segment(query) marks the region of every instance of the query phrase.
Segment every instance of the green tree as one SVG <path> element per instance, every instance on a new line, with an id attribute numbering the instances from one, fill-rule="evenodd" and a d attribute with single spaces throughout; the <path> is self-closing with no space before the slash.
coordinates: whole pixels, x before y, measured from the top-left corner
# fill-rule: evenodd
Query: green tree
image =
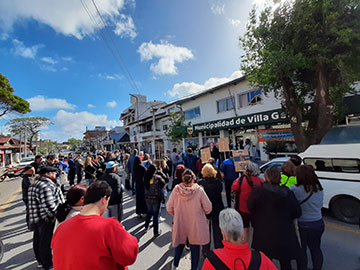
<path id="1" fill-rule="evenodd" d="M 360 13 L 359 0 L 296 0 L 282 3 L 275 9 L 267 6 L 257 17 L 256 9 L 252 10 L 245 35 L 240 38 L 240 44 L 246 53 L 242 56 L 242 69 L 252 85 L 259 87 L 266 93 L 274 92 L 276 97 L 282 99 L 282 104 L 289 114 L 292 131 L 299 151 L 305 150 L 309 145 L 319 143 L 323 137 L 338 119 L 343 116 L 343 99 L 345 94 L 354 91 L 353 87 L 354 83 L 360 80 Z"/>
<path id="2" fill-rule="evenodd" d="M 69 145 L 71 149 L 75 149 L 81 145 L 82 141 L 83 140 L 72 138 L 71 138 L 64 144 L 68 144 Z"/>
<path id="3" fill-rule="evenodd" d="M 13 94 L 14 90 L 11 86 L 8 79 L 3 75 L 0 72 L 0 117 L 1 117 L 10 112 L 15 112 L 19 113 L 24 114 L 31 112 L 29 103 L 21 98 Z"/>
<path id="4" fill-rule="evenodd" d="M 184 116 L 183 112 L 179 111 L 180 112 L 171 112 L 169 118 L 169 119 L 171 123 L 167 130 L 165 133 L 170 139 L 171 141 L 176 143 L 181 141 L 183 138 L 187 137 L 187 127 L 184 123 Z"/>
<path id="5" fill-rule="evenodd" d="M 26 118 L 18 118 L 10 120 L 6 125 L 8 126 L 10 133 L 16 136 L 22 136 L 26 135 L 27 140 L 29 143 L 29 149 L 33 152 L 35 152 L 35 148 L 36 148 L 33 144 L 33 142 L 36 137 L 39 133 L 41 128 L 45 127 L 49 125 L 53 124 L 50 120 L 49 118 L 43 117 L 28 117 Z"/>

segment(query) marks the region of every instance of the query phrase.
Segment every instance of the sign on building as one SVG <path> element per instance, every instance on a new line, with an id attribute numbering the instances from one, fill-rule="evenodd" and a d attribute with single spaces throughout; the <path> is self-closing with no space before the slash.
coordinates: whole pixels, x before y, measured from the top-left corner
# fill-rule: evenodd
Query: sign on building
<path id="1" fill-rule="evenodd" d="M 291 129 L 260 129 L 258 132 L 258 140 L 259 142 L 270 141 L 294 141 L 294 137 L 292 133 Z"/>

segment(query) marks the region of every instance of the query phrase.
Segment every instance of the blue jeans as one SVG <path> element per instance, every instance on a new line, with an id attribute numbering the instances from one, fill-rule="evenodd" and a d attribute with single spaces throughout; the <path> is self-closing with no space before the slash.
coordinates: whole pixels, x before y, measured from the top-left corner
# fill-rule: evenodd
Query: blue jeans
<path id="1" fill-rule="evenodd" d="M 160 202 L 159 201 L 151 200 L 146 200 L 147 208 L 147 213 L 145 223 L 145 228 L 148 228 L 150 223 L 151 217 L 153 217 L 153 221 L 154 235 L 157 234 L 158 234 L 159 230 L 159 222 L 158 217 L 159 219 Z"/>
<path id="2" fill-rule="evenodd" d="M 190 243 L 191 259 L 191 270 L 197 270 L 198 268 L 199 261 L 200 257 L 200 246 L 198 245 L 191 245 Z M 183 250 L 185 246 L 184 244 L 180 244 L 175 248 L 174 265 L 174 266 L 178 267 Z"/>
<path id="3" fill-rule="evenodd" d="M 308 262 L 307 253 L 307 247 L 309 247 L 312 259 L 313 265 L 313 270 L 318 270 L 322 269 L 323 261 L 323 255 L 321 249 L 321 237 L 323 233 L 325 228 L 324 223 L 322 219 L 312 222 L 298 222 L 301 244 L 301 249 L 300 262 L 303 269 L 307 269 Z"/>

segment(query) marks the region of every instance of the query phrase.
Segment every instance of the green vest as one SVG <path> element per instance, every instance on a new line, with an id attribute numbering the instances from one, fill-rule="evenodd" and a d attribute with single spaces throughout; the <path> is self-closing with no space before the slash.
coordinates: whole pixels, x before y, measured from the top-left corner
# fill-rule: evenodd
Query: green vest
<path id="1" fill-rule="evenodd" d="M 284 186 L 289 187 L 296 184 L 297 183 L 296 176 L 291 176 L 289 177 L 283 174 L 281 175 L 281 179 L 280 186 L 286 185 Z"/>

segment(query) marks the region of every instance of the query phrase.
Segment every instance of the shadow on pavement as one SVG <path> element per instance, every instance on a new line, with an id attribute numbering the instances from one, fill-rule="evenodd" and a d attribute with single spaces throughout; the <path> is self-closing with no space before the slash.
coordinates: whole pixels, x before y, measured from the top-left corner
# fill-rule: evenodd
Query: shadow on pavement
<path id="1" fill-rule="evenodd" d="M 34 258 L 33 250 L 31 249 L 29 249 L 25 251 L 16 255 L 4 263 L 0 265 L 0 269 L 7 270 L 13 269 L 21 266 L 30 262 L 34 261 L 34 264 L 20 269 L 25 270 L 36 269 L 36 262 Z"/>

